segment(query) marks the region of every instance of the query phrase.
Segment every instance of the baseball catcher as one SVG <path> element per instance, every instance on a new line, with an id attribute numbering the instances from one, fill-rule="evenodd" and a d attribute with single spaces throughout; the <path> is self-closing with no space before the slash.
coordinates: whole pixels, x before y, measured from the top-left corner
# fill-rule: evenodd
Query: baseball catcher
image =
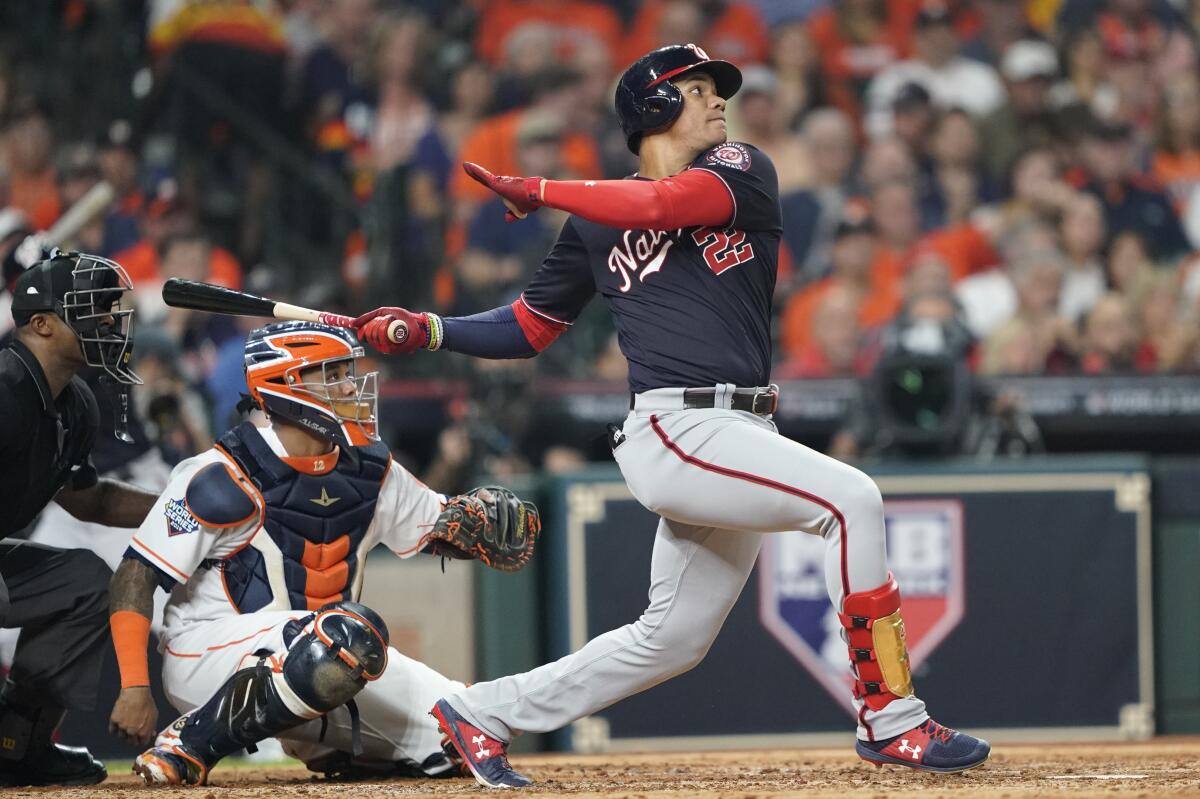
<path id="1" fill-rule="evenodd" d="M 182 463 L 131 542 L 111 585 L 112 628 L 122 676 L 122 697 L 150 692 L 146 652 L 153 592 L 157 585 L 172 593 L 164 613 L 162 685 L 170 702 L 183 713 L 135 761 L 134 769 L 148 784 L 201 785 L 221 758 L 273 736 L 313 770 L 344 778 L 396 774 L 434 776 L 458 773 L 443 750 L 437 725 L 425 712 L 438 695 L 463 686 L 389 647 L 388 630 L 381 616 L 359 602 L 367 553 L 381 542 L 403 559 L 419 553 L 478 560 L 501 570 L 516 571 L 532 557 L 541 525 L 536 507 L 504 488 L 490 486 L 448 499 L 424 486 L 393 461 L 376 432 L 376 372 L 358 376 L 356 366 L 363 351 L 349 331 L 312 323 L 284 321 L 252 332 L 244 350 L 250 402 L 266 412 L 270 425 L 260 428 L 246 422 L 224 435 L 212 449 Z M 154 732 L 154 718 L 112 720 L 113 731 L 135 741 L 148 741 Z"/>

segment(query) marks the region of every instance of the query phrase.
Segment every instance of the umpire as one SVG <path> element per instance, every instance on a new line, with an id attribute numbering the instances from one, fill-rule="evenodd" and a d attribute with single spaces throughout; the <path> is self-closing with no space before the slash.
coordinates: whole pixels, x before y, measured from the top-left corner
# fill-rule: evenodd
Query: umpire
<path id="1" fill-rule="evenodd" d="M 14 339 L 0 353 L 0 529 L 0 626 L 22 628 L 8 679 L 0 690 L 0 786 L 94 784 L 106 778 L 105 766 L 85 749 L 57 745 L 51 740 L 67 709 L 94 709 L 108 631 L 108 585 L 111 573 L 105 563 L 89 550 L 52 548 L 11 537 L 28 527 L 52 498 L 78 519 L 112 526 L 137 527 L 153 505 L 154 494 L 99 477 L 89 458 L 100 421 L 96 397 L 76 372 L 84 366 L 98 367 L 117 383 L 140 383 L 129 367 L 131 307 L 124 299 L 131 286 L 120 266 L 97 256 L 55 253 L 23 273 L 13 286 Z M 129 713 L 148 713 L 147 708 L 130 708 Z"/>

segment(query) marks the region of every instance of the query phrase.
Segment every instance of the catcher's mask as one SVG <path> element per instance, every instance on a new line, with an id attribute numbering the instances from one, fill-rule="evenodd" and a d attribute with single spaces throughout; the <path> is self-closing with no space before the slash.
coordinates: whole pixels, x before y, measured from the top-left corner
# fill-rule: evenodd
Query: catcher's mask
<path id="1" fill-rule="evenodd" d="M 87 365 L 99 368 L 117 382 L 127 384 L 142 384 L 141 379 L 130 369 L 133 341 L 132 334 L 134 310 L 131 295 L 132 285 L 123 268 L 116 262 L 96 255 L 55 252 L 51 257 L 35 264 L 19 276 L 13 288 L 12 315 L 17 326 L 26 325 L 35 313 L 55 313 L 73 330 L 78 339 Z"/>
<path id="2" fill-rule="evenodd" d="M 351 332 L 341 328 L 311 322 L 279 322 L 251 331 L 245 346 L 244 363 L 251 400 L 269 415 L 301 426 L 339 445 L 351 447 L 377 442 L 377 371 L 357 376 L 357 361 L 364 353 Z"/>

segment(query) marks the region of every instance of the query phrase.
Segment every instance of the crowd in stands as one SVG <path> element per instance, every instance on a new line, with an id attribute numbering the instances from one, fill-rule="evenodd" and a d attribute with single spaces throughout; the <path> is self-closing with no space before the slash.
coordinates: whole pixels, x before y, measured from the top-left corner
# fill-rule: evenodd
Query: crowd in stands
<path id="1" fill-rule="evenodd" d="M 388 302 L 458 315 L 513 301 L 555 238 L 563 216 L 546 208 L 517 225 L 504 222 L 502 205 L 458 169 L 462 160 L 478 161 L 497 173 L 565 178 L 620 178 L 635 171 L 611 106 L 615 79 L 634 58 L 664 43 L 694 42 L 743 68 L 745 85 L 730 105 L 730 135 L 768 153 L 778 170 L 785 226 L 776 301 L 776 379 L 866 375 L 888 326 L 910 318 L 952 319 L 972 334 L 971 367 L 980 374 L 1200 373 L 1200 0 L 162 0 L 117 4 L 88 0 L 12 0 L 0 16 L 0 256 L 29 230 L 43 229 L 98 179 L 108 180 L 120 196 L 110 213 L 80 234 L 77 246 L 121 261 L 137 284 L 144 324 L 154 329 L 160 378 L 182 384 L 223 417 L 236 401 L 241 323 L 165 308 L 156 298 L 162 279 L 178 276 L 251 287 L 357 311 Z M 624 369 L 603 309 L 595 307 L 535 367 L 570 377 L 622 379 Z M 46 15 L 53 48 L 21 32 Z M 63 59 L 62 50 L 103 53 L 120 44 L 119 57 Z M 88 78 L 122 87 L 88 96 Z"/>

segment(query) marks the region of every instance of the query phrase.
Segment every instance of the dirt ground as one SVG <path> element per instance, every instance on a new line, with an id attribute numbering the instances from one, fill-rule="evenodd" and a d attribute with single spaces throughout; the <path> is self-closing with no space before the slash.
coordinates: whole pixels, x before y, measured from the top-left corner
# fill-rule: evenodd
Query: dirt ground
<path id="1" fill-rule="evenodd" d="M 514 757 L 513 765 L 537 781 L 520 793 L 524 797 L 561 796 L 642 799 L 704 796 L 749 799 L 761 797 L 932 797 L 1200 796 L 1200 738 L 1165 738 L 1139 744 L 997 745 L 987 765 L 960 775 L 922 774 L 895 767 L 874 768 L 844 749 L 813 749 L 598 755 L 543 755 Z M 420 780 L 338 784 L 315 780 L 299 767 L 284 766 L 267 768 L 217 768 L 209 787 L 168 790 L 173 794 L 185 789 L 197 799 L 263 799 L 277 797 L 360 799 L 397 796 L 478 797 L 489 793 L 468 779 Z M 116 769 L 104 785 L 73 789 L 16 789 L 4 792 L 8 796 L 126 799 L 146 799 L 149 789 L 139 784 L 123 769 Z"/>

